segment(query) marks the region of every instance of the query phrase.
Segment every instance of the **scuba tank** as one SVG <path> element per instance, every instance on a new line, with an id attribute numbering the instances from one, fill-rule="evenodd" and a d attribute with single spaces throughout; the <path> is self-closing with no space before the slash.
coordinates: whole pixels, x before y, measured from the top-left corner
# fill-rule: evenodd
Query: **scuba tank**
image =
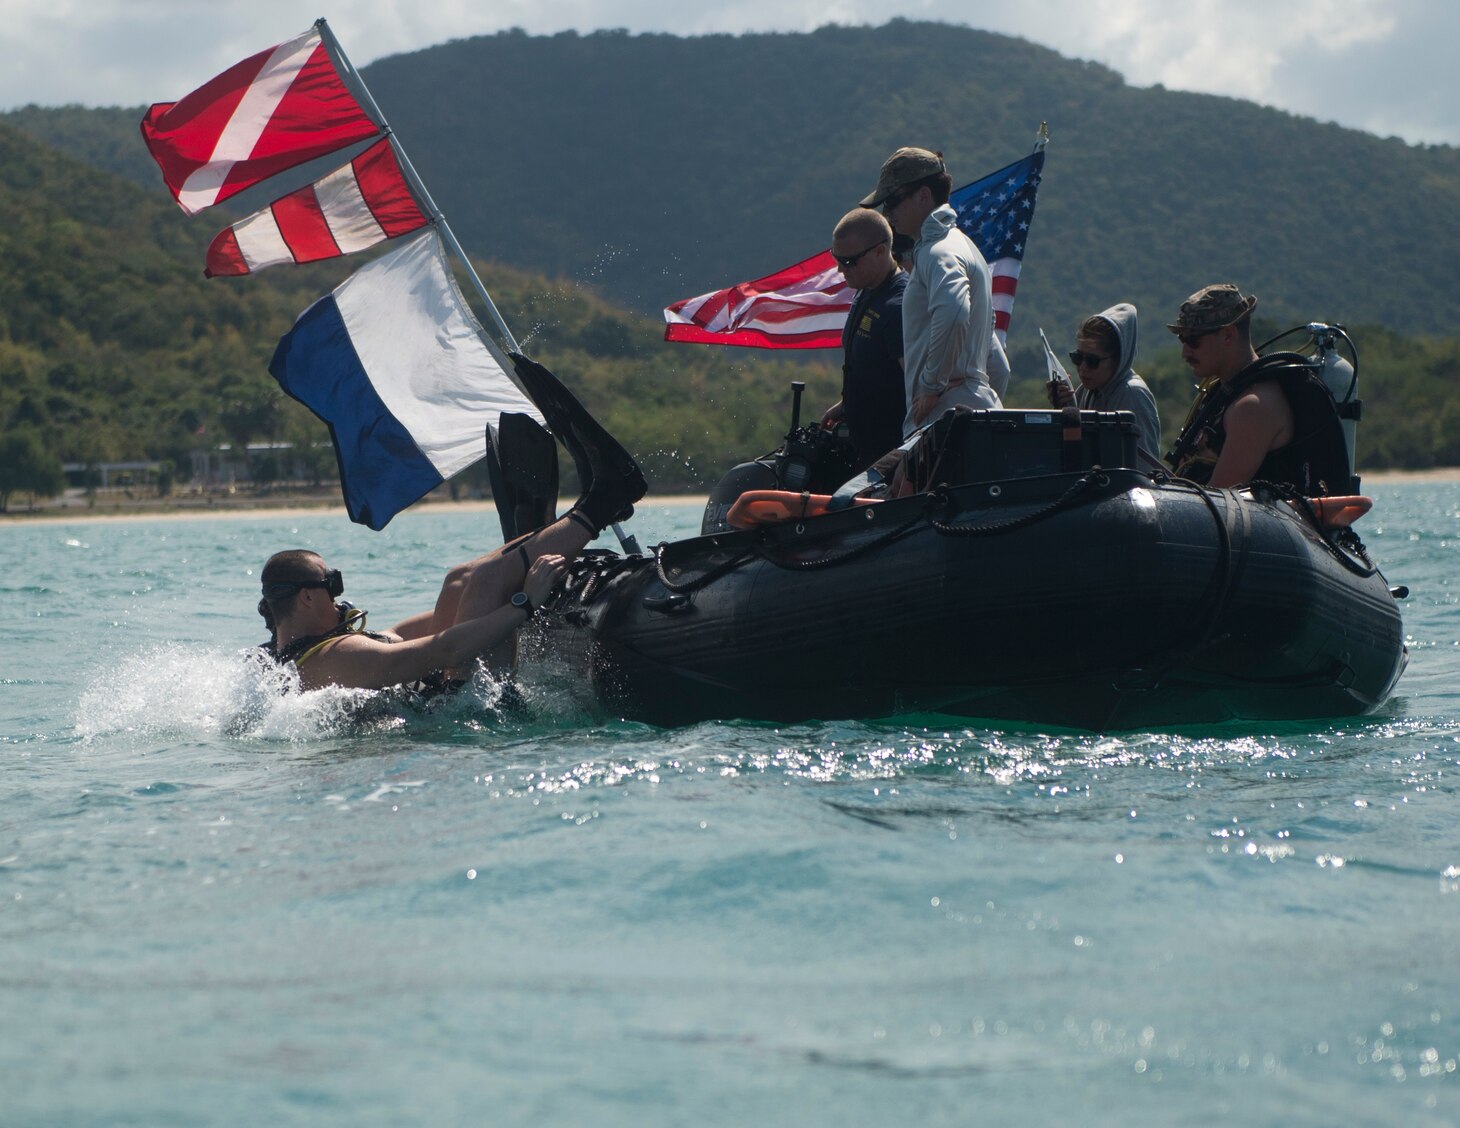
<path id="1" fill-rule="evenodd" d="M 1359 486 L 1355 458 L 1356 425 L 1362 416 L 1362 401 L 1357 398 L 1357 357 L 1353 344 L 1341 326 L 1322 323 L 1310 323 L 1305 328 L 1311 336 L 1316 353 L 1313 360 L 1320 377 L 1332 396 L 1342 426 L 1352 482 L 1351 492 L 1357 493 Z M 1336 344 L 1339 337 L 1346 343 L 1353 362 L 1340 355 Z"/>

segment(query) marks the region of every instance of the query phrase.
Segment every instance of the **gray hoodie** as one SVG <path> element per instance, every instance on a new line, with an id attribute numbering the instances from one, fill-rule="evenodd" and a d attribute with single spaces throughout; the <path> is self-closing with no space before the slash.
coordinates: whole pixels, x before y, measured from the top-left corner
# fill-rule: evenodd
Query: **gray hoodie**
<path id="1" fill-rule="evenodd" d="M 1106 411 L 1132 411 L 1136 416 L 1139 446 L 1154 458 L 1159 458 L 1161 451 L 1161 429 L 1156 401 L 1148 386 L 1131 368 L 1137 349 L 1137 309 L 1129 303 L 1119 303 L 1101 312 L 1098 316 L 1114 328 L 1120 341 L 1120 351 L 1116 373 L 1104 387 L 1094 392 L 1080 385 L 1076 390 L 1076 404 L 1083 409 Z"/>

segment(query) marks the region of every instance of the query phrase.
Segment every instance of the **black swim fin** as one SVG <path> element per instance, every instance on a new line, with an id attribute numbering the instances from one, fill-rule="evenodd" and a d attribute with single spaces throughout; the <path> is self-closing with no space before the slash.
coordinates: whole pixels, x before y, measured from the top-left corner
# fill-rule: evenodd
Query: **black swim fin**
<path id="1" fill-rule="evenodd" d="M 487 459 L 493 497 L 502 526 L 504 542 L 546 526 L 555 520 L 559 486 L 559 470 L 556 446 L 553 437 L 530 416 L 522 413 L 503 413 L 500 418 L 495 444 L 489 428 Z"/>
<path id="2" fill-rule="evenodd" d="M 511 354 L 515 369 L 524 390 L 542 412 L 550 428 L 572 457 L 585 493 L 573 507 L 598 532 L 615 522 L 627 519 L 633 513 L 633 505 L 648 489 L 641 470 L 629 452 L 601 426 L 562 383 L 545 367 L 519 354 Z"/>

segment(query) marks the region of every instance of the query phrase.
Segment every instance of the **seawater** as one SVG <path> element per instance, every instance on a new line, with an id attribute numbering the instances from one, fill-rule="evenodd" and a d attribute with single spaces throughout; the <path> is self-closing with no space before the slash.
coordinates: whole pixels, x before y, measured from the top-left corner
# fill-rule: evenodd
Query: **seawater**
<path id="1" fill-rule="evenodd" d="M 501 687 L 483 675 L 461 697 L 420 713 L 361 692 L 287 693 L 240 655 L 263 636 L 254 608 L 260 562 L 280 546 L 313 546 L 344 570 L 348 595 L 386 624 L 430 605 L 444 567 L 495 543 L 491 514 L 424 511 L 374 535 L 332 515 L 19 523 L 0 527 L 0 1016 L 0 1123 L 7 1125 L 378 1124 L 1452 1124 L 1460 1121 L 1460 643 L 1455 566 L 1460 554 L 1460 484 L 1382 484 L 1360 530 L 1392 584 L 1405 584 L 1411 667 L 1380 714 L 1363 719 L 1097 735 L 924 716 L 783 726 L 726 721 L 667 731 L 606 717 L 561 670 L 527 671 L 528 711 L 499 708 Z M 646 543 L 695 531 L 698 508 L 652 505 L 633 524 Z"/>

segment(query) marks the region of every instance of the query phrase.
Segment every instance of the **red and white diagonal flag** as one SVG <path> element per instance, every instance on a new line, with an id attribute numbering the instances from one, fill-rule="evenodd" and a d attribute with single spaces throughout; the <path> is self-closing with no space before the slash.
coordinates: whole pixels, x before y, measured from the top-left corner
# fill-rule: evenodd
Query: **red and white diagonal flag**
<path id="1" fill-rule="evenodd" d="M 842 277 L 830 251 L 825 251 L 766 277 L 677 302 L 663 310 L 666 322 L 665 340 L 673 342 L 717 344 L 780 349 L 841 347 L 842 334 L 855 294 Z"/>
<path id="2" fill-rule="evenodd" d="M 383 138 L 355 158 L 318 181 L 289 194 L 218 234 L 208 248 L 205 273 L 208 277 L 248 274 L 279 263 L 304 263 L 350 254 L 423 227 L 428 221 L 409 190 L 388 139 Z"/>
<path id="3" fill-rule="evenodd" d="M 379 134 L 380 128 L 355 101 L 329 57 L 318 30 L 313 29 L 235 65 L 177 102 L 153 104 L 140 124 L 143 139 L 161 169 L 167 186 L 185 212 L 194 214 L 290 168 Z"/>

